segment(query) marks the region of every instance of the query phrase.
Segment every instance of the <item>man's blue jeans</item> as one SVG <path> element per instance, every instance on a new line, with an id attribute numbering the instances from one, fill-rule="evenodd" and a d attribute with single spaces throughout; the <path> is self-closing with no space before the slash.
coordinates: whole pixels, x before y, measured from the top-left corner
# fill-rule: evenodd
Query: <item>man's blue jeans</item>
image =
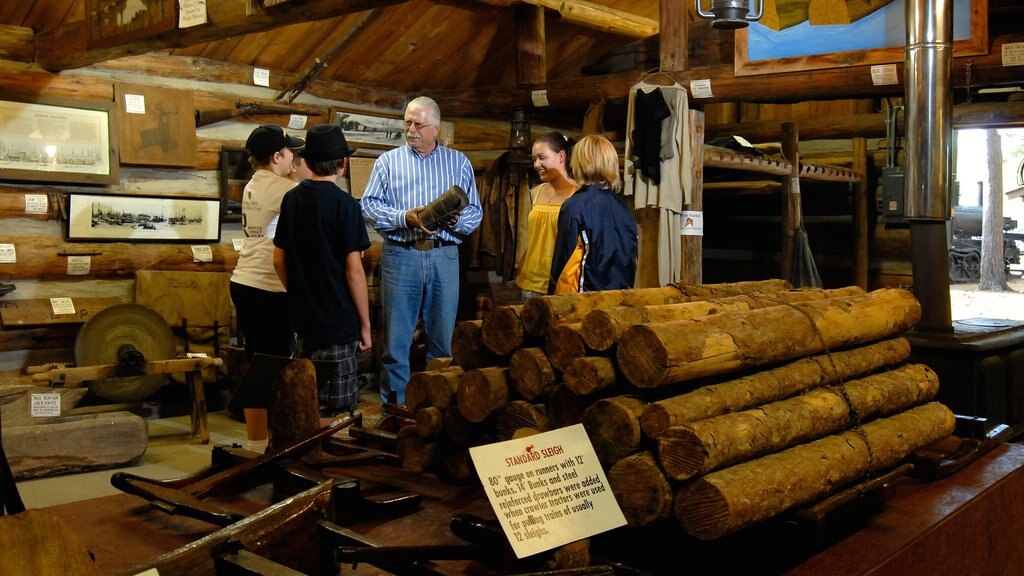
<path id="1" fill-rule="evenodd" d="M 380 390 L 382 400 L 386 402 L 390 392 L 395 391 L 398 404 L 405 404 L 405 390 L 410 374 L 410 353 L 418 318 L 423 315 L 423 331 L 427 344 L 427 359 L 451 357 L 451 341 L 459 304 L 459 247 L 455 245 L 441 246 L 425 251 L 386 240 L 382 250 L 380 287 L 384 346 L 381 359 L 382 367 Z"/>

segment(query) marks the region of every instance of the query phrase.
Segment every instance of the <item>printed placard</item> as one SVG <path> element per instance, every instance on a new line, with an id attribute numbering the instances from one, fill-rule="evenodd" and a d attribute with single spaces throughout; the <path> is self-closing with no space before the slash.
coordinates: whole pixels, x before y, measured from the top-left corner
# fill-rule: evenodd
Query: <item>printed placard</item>
<path id="1" fill-rule="evenodd" d="M 195 262 L 212 262 L 213 260 L 212 248 L 208 245 L 193 245 L 191 248 Z"/>
<path id="2" fill-rule="evenodd" d="M 876 65 L 872 66 L 870 71 L 873 85 L 877 86 L 884 85 L 894 85 L 899 84 L 896 64 L 888 64 L 884 65 Z"/>
<path id="3" fill-rule="evenodd" d="M 549 102 L 547 96 L 547 89 L 543 90 L 533 90 L 531 93 L 531 99 L 534 106 L 539 107 L 545 107 L 549 106 Z"/>
<path id="4" fill-rule="evenodd" d="M 187 28 L 207 23 L 207 0 L 179 0 L 179 28 Z"/>
<path id="5" fill-rule="evenodd" d="M 145 103 L 145 96 L 140 94 L 124 94 L 125 102 L 125 112 L 133 114 L 146 114 Z"/>
<path id="6" fill-rule="evenodd" d="M 48 211 L 48 198 L 46 194 L 25 194 L 24 198 L 25 202 L 25 214 L 46 214 Z"/>
<path id="7" fill-rule="evenodd" d="M 682 211 L 681 216 L 682 220 L 681 227 L 681 236 L 703 236 L 703 211 Z"/>
<path id="8" fill-rule="evenodd" d="M 15 245 L 11 243 L 0 244 L 0 263 L 17 263 Z"/>
<path id="9" fill-rule="evenodd" d="M 258 68 L 254 68 L 253 73 L 253 84 L 257 86 L 261 86 L 270 87 L 270 71 L 267 69 Z"/>
<path id="10" fill-rule="evenodd" d="M 241 251 L 244 247 L 244 238 L 232 238 L 232 245 L 235 251 Z"/>
<path id="11" fill-rule="evenodd" d="M 57 393 L 34 393 L 30 395 L 30 415 L 33 417 L 52 417 L 61 415 L 61 395 Z"/>
<path id="12" fill-rule="evenodd" d="M 576 425 L 519 439 L 470 448 L 470 454 L 489 500 L 517 557 L 522 558 L 625 525 L 626 521 L 609 487 L 607 479 L 583 426 Z"/>
<path id="13" fill-rule="evenodd" d="M 50 298 L 51 307 L 54 315 L 70 314 L 73 315 L 76 313 L 72 299 L 67 297 L 58 297 L 56 298 Z"/>
<path id="14" fill-rule="evenodd" d="M 194 358 L 208 358 L 208 354 L 201 352 L 188 352 L 187 354 L 186 352 L 186 357 L 191 359 Z"/>
<path id="15" fill-rule="evenodd" d="M 690 89 L 691 95 L 695 98 L 712 98 L 713 94 L 710 79 L 702 79 L 700 80 L 691 80 L 690 85 Z"/>
<path id="16" fill-rule="evenodd" d="M 307 121 L 307 116 L 300 114 L 292 114 L 290 118 L 287 126 L 289 129 L 300 130 L 305 128 Z"/>
<path id="17" fill-rule="evenodd" d="M 91 268 L 91 257 L 87 255 L 68 256 L 67 265 L 67 275 L 85 275 L 89 273 Z"/>
<path id="18" fill-rule="evenodd" d="M 1001 50 L 1002 66 L 1019 66 L 1024 65 L 1024 42 L 1016 42 L 1012 43 L 1003 43 Z"/>

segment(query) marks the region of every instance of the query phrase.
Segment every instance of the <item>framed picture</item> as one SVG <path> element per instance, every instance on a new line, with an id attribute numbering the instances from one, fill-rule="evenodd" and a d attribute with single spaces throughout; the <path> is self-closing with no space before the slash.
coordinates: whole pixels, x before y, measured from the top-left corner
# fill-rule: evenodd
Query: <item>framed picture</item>
<path id="1" fill-rule="evenodd" d="M 94 48 L 115 45 L 131 40 L 148 37 L 158 33 L 174 30 L 177 24 L 177 0 L 150 0 L 127 2 L 123 0 L 85 0 L 85 9 L 88 37 L 87 44 L 88 48 Z"/>
<path id="2" fill-rule="evenodd" d="M 81 103 L 63 100 L 44 99 L 36 103 L 0 101 L 0 167 L 3 179 L 96 184 L 116 184 L 118 180 L 117 135 L 112 103 L 96 102 Z"/>
<path id="3" fill-rule="evenodd" d="M 174 242 L 220 242 L 220 200 L 215 198 L 192 198 L 125 195 L 87 194 L 69 193 L 67 237 L 69 241 Z"/>
<path id="4" fill-rule="evenodd" d="M 809 14 L 807 5 L 793 13 L 765 14 L 760 21 L 736 31 L 735 42 L 734 71 L 736 76 L 742 76 L 832 68 L 859 65 L 872 65 L 904 61 L 906 37 L 905 0 L 884 0 L 871 3 L 842 3 L 846 11 L 830 10 L 817 14 Z M 953 24 L 954 56 L 962 56 L 988 53 L 988 17 L 987 0 L 953 0 Z M 854 11 L 859 6 L 863 8 L 861 12 Z"/>
<path id="5" fill-rule="evenodd" d="M 404 120 L 401 116 L 379 116 L 333 107 L 330 110 L 330 121 L 340 126 L 345 134 L 347 140 L 351 145 L 377 149 L 398 147 L 405 143 L 405 133 Z M 444 146 L 449 146 L 453 143 L 454 125 L 450 122 L 443 121 L 438 139 Z"/>
<path id="6" fill-rule="evenodd" d="M 114 84 L 114 92 L 119 112 L 120 163 L 153 166 L 192 167 L 196 165 L 198 156 L 195 117 L 192 92 L 187 90 L 177 90 L 156 86 L 145 86 L 119 83 Z"/>
<path id="7" fill-rule="evenodd" d="M 222 212 L 222 222 L 242 222 L 242 201 L 244 186 L 250 179 L 255 171 L 250 164 L 248 152 L 243 148 L 223 147 L 220 154 L 220 165 L 219 169 Z"/>

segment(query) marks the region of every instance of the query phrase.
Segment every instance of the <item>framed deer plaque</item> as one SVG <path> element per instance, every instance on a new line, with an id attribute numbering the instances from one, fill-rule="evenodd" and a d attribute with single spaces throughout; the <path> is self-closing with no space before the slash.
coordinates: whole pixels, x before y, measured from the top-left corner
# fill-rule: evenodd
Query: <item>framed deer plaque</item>
<path id="1" fill-rule="evenodd" d="M 119 112 L 120 155 L 122 164 L 133 164 L 155 166 L 194 167 L 197 161 L 197 145 L 192 94 L 190 91 L 176 90 L 155 86 L 144 86 L 115 83 L 115 98 Z"/>

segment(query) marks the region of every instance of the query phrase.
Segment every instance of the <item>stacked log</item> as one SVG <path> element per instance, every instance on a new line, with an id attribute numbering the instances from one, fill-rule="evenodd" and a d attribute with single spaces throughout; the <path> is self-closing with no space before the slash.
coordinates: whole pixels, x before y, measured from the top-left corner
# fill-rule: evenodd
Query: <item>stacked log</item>
<path id="1" fill-rule="evenodd" d="M 417 424 L 401 435 L 409 468 L 433 471 L 460 481 L 476 481 L 468 454 L 469 446 L 534 434 L 579 423 L 584 426 L 629 525 L 639 526 L 671 517 L 697 538 L 716 538 L 814 500 L 883 468 L 950 433 L 948 409 L 932 402 L 940 385 L 934 373 L 923 365 L 907 364 L 911 348 L 902 335 L 920 319 L 920 306 L 911 293 L 897 288 L 866 292 L 858 288 L 792 290 L 784 281 L 768 281 L 702 286 L 674 285 L 653 289 L 613 291 L 537 298 L 520 305 L 495 308 L 481 321 L 459 323 L 450 365 L 412 375 L 406 395 Z M 836 443 L 849 441 L 851 447 L 834 468 L 813 460 Z M 748 477 L 764 466 L 763 482 L 753 484 Z M 792 487 L 774 465 L 792 470 Z"/>

